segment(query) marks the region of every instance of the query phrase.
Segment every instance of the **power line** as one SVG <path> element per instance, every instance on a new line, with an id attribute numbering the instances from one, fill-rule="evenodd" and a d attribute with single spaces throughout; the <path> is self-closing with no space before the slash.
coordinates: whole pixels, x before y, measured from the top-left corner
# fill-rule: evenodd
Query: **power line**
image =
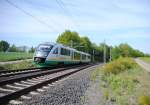
<path id="1" fill-rule="evenodd" d="M 76 28 L 77 30 L 77 27 L 74 23 L 73 19 L 71 19 L 72 15 L 66 8 L 66 7 L 62 0 L 56 0 L 57 4 L 61 7 L 63 11 L 72 21 L 72 22 Z"/>
<path id="2" fill-rule="evenodd" d="M 62 29 L 63 27 L 61 23 L 60 25 L 59 23 L 61 22 L 58 23 L 58 21 L 56 22 L 57 21 L 53 19 L 55 18 L 49 17 L 48 16 L 49 21 L 50 19 L 52 24 L 53 21 L 54 24 L 59 24 L 59 25 L 57 25 L 57 28 Z M 29 4 L 34 6 L 34 4 L 30 1 L 32 0 L 23 0 L 25 1 L 29 3 Z M 44 17 L 46 17 L 45 15 Z M 42 11 L 43 13 L 43 10 Z"/>
<path id="3" fill-rule="evenodd" d="M 17 5 L 8 0 L 6 0 L 6 2 L 13 6 L 21 11 L 25 14 L 31 17 L 40 23 L 52 30 L 58 31 L 57 30 L 45 22 L 41 20 L 35 16 L 28 12 L 23 9 Z"/>

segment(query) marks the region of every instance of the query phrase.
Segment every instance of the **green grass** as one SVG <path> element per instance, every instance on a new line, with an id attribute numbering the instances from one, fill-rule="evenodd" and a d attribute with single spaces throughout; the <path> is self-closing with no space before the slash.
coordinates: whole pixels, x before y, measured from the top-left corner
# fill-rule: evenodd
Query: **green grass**
<path id="1" fill-rule="evenodd" d="M 26 60 L 21 62 L 13 64 L 8 64 L 0 65 L 0 70 L 9 70 L 22 69 L 34 67 L 36 67 L 33 63 L 32 61 L 26 61 Z"/>
<path id="2" fill-rule="evenodd" d="M 150 57 L 140 57 L 140 59 L 146 62 L 150 63 Z"/>
<path id="3" fill-rule="evenodd" d="M 95 74 L 91 74 L 94 75 L 91 77 L 95 78 L 97 73 L 99 73 L 100 77 L 100 88 L 102 89 L 103 93 L 103 98 L 104 102 L 114 102 L 115 104 L 116 105 L 150 105 L 150 73 L 149 73 L 141 68 L 130 58 L 122 58 L 107 64 L 102 68 L 99 68 L 99 72 L 96 70 Z M 129 68 L 127 67 L 122 66 L 125 65 L 130 65 Z M 119 64 L 118 62 L 119 60 Z M 127 61 L 129 62 L 126 62 Z M 127 63 L 124 63 L 125 62 Z"/>
<path id="4" fill-rule="evenodd" d="M 7 53 L 3 52 L 0 52 L 0 60 L 1 62 L 10 61 L 19 60 L 32 58 L 33 57 L 33 53 L 17 52 L 5 52 Z"/>

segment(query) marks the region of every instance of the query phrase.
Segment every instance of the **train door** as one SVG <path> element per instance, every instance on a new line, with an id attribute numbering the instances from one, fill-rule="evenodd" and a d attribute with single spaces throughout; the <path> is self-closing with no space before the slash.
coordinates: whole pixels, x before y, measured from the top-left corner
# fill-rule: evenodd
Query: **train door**
<path id="1" fill-rule="evenodd" d="M 54 57 L 57 61 L 59 49 L 57 46 L 54 50 L 52 56 L 53 54 L 53 59 Z"/>

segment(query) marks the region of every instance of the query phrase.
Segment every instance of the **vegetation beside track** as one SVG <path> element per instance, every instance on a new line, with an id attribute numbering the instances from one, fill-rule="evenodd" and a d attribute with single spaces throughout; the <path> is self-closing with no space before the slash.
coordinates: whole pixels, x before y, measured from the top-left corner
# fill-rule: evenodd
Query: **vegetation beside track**
<path id="1" fill-rule="evenodd" d="M 150 63 L 150 57 L 140 57 L 140 59 L 146 62 Z"/>
<path id="2" fill-rule="evenodd" d="M 24 69 L 34 67 L 36 67 L 33 63 L 32 61 L 25 61 L 27 60 L 17 63 L 13 64 L 8 64 L 0 65 L 0 70 L 11 70 L 20 69 Z"/>
<path id="3" fill-rule="evenodd" d="M 150 105 L 150 73 L 144 70 L 136 64 L 134 60 L 130 58 L 120 58 L 118 59 L 113 61 L 107 64 L 102 68 L 95 70 L 91 76 L 92 76 L 92 80 L 94 80 L 97 78 L 101 79 L 100 80 L 100 88 L 102 89 L 103 93 L 103 98 L 104 104 L 108 102 L 114 103 L 118 105 Z"/>
<path id="4" fill-rule="evenodd" d="M 0 52 L 0 62 L 11 61 L 20 60 L 25 59 L 29 59 L 33 57 L 33 53 L 19 52 Z"/>

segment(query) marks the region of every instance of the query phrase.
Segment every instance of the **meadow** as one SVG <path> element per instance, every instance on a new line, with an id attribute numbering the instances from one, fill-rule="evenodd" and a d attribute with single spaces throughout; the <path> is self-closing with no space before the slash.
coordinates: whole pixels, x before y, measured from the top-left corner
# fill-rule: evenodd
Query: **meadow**
<path id="1" fill-rule="evenodd" d="M 0 62 L 13 61 L 18 60 L 29 59 L 33 57 L 33 53 L 19 52 L 0 52 Z"/>
<path id="2" fill-rule="evenodd" d="M 32 62 L 34 61 L 28 61 L 24 60 L 24 61 L 12 64 L 6 64 L 0 65 L 0 70 L 9 70 L 22 69 L 31 68 L 38 67 Z"/>

